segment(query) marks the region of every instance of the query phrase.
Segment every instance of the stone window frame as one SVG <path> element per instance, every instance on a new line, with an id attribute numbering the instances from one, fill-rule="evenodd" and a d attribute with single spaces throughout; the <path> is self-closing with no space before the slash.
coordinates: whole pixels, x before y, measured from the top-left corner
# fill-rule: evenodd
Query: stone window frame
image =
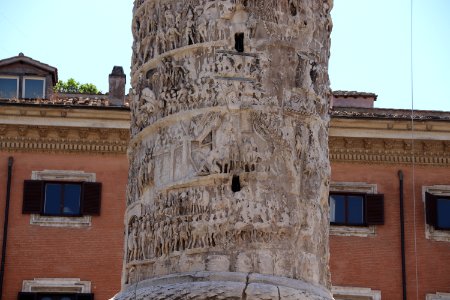
<path id="1" fill-rule="evenodd" d="M 352 299 L 347 297 L 357 297 L 354 299 L 363 300 L 381 300 L 381 291 L 377 290 L 373 290 L 369 288 L 355 287 L 333 286 L 332 287 L 332 291 L 333 297 L 339 296 L 343 296 L 346 300 Z"/>
<path id="2" fill-rule="evenodd" d="M 16 79 L 16 93 L 15 97 L 18 98 L 19 96 L 19 84 L 20 78 L 19 76 L 9 75 L 0 75 L 0 79 Z"/>
<path id="3" fill-rule="evenodd" d="M 43 91 L 42 98 L 39 99 L 46 99 L 46 83 L 47 79 L 45 77 L 35 76 L 23 76 L 22 81 L 22 97 L 20 97 L 25 99 L 26 89 L 26 81 L 27 79 L 34 80 L 39 80 L 43 81 Z"/>
<path id="4" fill-rule="evenodd" d="M 425 238 L 431 240 L 445 242 L 450 242 L 450 231 L 446 230 L 438 230 L 431 226 L 426 223 L 426 194 L 427 192 L 435 195 L 450 196 L 450 185 L 434 185 L 430 186 L 422 186 L 422 198 L 424 210 Z M 436 298 L 439 299 L 441 298 Z"/>
<path id="5" fill-rule="evenodd" d="M 426 296 L 426 300 L 450 300 L 450 293 L 442 293 L 438 292 L 435 294 L 427 294 Z"/>
<path id="6" fill-rule="evenodd" d="M 349 192 L 369 194 L 377 194 L 377 184 L 372 184 L 364 182 L 330 182 L 330 192 Z M 376 225 L 362 226 L 344 226 L 330 225 L 330 235 L 335 236 L 346 236 L 367 237 L 376 236 Z"/>
<path id="7" fill-rule="evenodd" d="M 23 280 L 21 292 L 31 292 L 44 293 L 48 292 L 75 293 L 91 293 L 91 281 L 83 281 L 79 278 L 34 278 L 34 280 Z"/>
<path id="8" fill-rule="evenodd" d="M 38 214 L 31 214 L 30 219 L 30 224 L 33 225 L 48 227 L 64 227 L 77 228 L 90 227 L 92 224 L 92 218 L 90 215 L 86 215 L 78 217 L 50 216 L 46 216 Z M 85 173 L 84 171 L 62 170 L 44 170 L 42 171 L 32 171 L 31 179 L 34 180 L 57 181 L 68 181 L 66 182 L 75 181 L 96 182 L 96 173 Z"/>

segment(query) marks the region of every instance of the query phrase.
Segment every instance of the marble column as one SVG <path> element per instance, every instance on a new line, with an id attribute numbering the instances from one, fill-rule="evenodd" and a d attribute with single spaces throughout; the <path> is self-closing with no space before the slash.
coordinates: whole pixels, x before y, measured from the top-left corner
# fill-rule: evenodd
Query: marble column
<path id="1" fill-rule="evenodd" d="M 127 196 L 125 252 L 121 293 L 115 299 L 331 299 L 330 288 L 328 237 L 328 185 L 330 172 L 328 154 L 328 103 L 330 96 L 328 73 L 332 0 L 136 0 L 133 13 L 132 118 L 131 130 L 132 136 L 128 154 L 130 166 Z"/>

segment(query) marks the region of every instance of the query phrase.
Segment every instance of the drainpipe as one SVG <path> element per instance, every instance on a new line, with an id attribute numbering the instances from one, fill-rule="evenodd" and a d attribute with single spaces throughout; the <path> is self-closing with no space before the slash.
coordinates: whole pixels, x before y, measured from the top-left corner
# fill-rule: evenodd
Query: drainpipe
<path id="1" fill-rule="evenodd" d="M 7 238 L 8 229 L 9 209 L 10 202 L 11 186 L 12 171 L 13 163 L 13 157 L 8 157 L 8 170 L 6 190 L 6 195 L 5 210 L 4 219 L 3 236 L 2 251 L 0 271 L 0 300 L 2 299 L 3 293 L 3 283 L 5 267 L 6 254 Z"/>
<path id="2" fill-rule="evenodd" d="M 406 272 L 405 251 L 405 238 L 404 217 L 404 181 L 403 174 L 402 170 L 399 170 L 398 173 L 399 180 L 400 194 L 400 214 L 401 236 L 401 248 L 402 270 L 402 280 L 403 300 L 407 300 L 406 277 Z"/>

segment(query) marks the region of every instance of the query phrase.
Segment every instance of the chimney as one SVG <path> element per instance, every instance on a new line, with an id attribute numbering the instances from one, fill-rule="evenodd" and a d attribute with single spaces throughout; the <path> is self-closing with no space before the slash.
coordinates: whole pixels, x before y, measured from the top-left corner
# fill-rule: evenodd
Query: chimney
<path id="1" fill-rule="evenodd" d="M 114 66 L 112 72 L 109 76 L 109 102 L 110 106 L 123 106 L 125 101 L 125 93 L 126 75 L 124 74 L 123 67 L 119 66 Z"/>

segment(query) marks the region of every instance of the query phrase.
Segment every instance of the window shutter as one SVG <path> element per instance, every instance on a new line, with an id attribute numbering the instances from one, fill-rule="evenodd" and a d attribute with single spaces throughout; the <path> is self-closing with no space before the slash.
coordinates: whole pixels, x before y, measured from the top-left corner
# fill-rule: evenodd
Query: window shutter
<path id="1" fill-rule="evenodd" d="M 94 300 L 94 294 L 90 293 L 84 293 L 80 294 L 77 294 L 77 298 L 75 299 L 80 300 Z"/>
<path id="2" fill-rule="evenodd" d="M 37 214 L 41 213 L 41 209 L 43 201 L 44 193 L 44 181 L 36 180 L 25 180 L 24 183 L 23 197 L 23 201 L 22 214 Z"/>
<path id="3" fill-rule="evenodd" d="M 27 292 L 19 292 L 18 296 L 18 300 L 35 300 L 36 294 L 37 293 Z"/>
<path id="4" fill-rule="evenodd" d="M 427 192 L 426 192 L 425 196 L 426 200 L 426 222 L 428 225 L 435 226 L 437 225 L 437 197 L 434 195 Z"/>
<path id="5" fill-rule="evenodd" d="M 367 194 L 366 197 L 366 221 L 367 225 L 383 225 L 384 223 L 384 195 L 382 194 Z"/>
<path id="6" fill-rule="evenodd" d="M 83 186 L 82 204 L 81 206 L 82 210 L 82 214 L 91 215 L 100 215 L 101 199 L 101 187 L 102 187 L 101 183 L 85 182 L 84 181 Z"/>

